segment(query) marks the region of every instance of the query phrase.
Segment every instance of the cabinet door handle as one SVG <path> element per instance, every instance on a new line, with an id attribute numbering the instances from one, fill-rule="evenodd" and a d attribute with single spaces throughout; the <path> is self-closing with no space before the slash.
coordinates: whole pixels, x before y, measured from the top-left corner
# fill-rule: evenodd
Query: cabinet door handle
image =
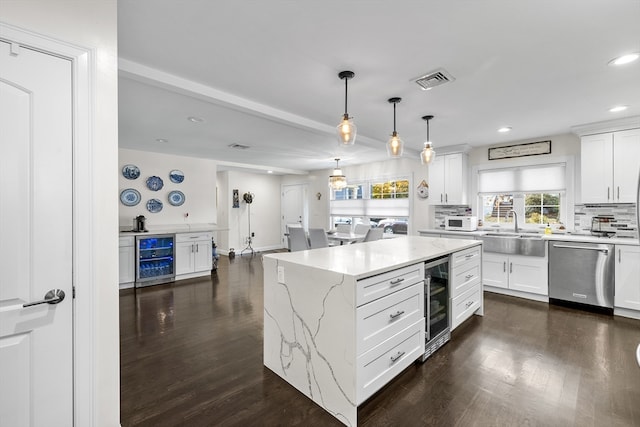
<path id="1" fill-rule="evenodd" d="M 620 197 L 620 193 L 619 195 L 620 191 L 619 186 L 617 186 L 617 198 L 619 201 Z"/>
<path id="2" fill-rule="evenodd" d="M 621 249 L 619 249 L 619 263 L 621 263 Z"/>
<path id="3" fill-rule="evenodd" d="M 610 198 L 610 187 L 607 187 L 607 200 L 611 199 Z"/>
<path id="4" fill-rule="evenodd" d="M 442 192 L 440 196 L 441 202 L 443 202 L 443 196 Z"/>
<path id="5" fill-rule="evenodd" d="M 402 352 L 398 352 L 395 356 L 391 356 L 391 362 L 394 363 L 400 359 L 405 353 L 403 350 Z"/>
<path id="6" fill-rule="evenodd" d="M 507 261 L 503 262 L 503 272 L 506 272 L 506 262 Z"/>
<path id="7" fill-rule="evenodd" d="M 402 278 L 397 278 L 399 279 L 391 280 L 390 283 L 391 285 L 395 285 L 400 283 L 404 281 L 406 279 Z"/>
<path id="8" fill-rule="evenodd" d="M 400 316 L 406 312 L 403 309 L 402 311 L 398 311 L 395 313 L 390 314 L 390 318 L 393 319 L 394 319 Z"/>
<path id="9" fill-rule="evenodd" d="M 513 264 L 514 263 L 510 262 L 510 273 L 512 273 L 513 269 Z"/>
<path id="10" fill-rule="evenodd" d="M 445 202 L 448 202 L 448 195 L 449 194 L 445 193 Z"/>

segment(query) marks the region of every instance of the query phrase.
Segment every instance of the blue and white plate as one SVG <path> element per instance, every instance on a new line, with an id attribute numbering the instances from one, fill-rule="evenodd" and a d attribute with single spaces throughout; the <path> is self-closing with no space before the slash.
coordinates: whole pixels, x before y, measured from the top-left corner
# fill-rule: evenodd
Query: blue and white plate
<path id="1" fill-rule="evenodd" d="M 184 174 L 182 171 L 178 170 L 172 170 L 169 174 L 170 180 L 174 183 L 182 183 L 184 179 Z"/>
<path id="2" fill-rule="evenodd" d="M 123 190 L 120 194 L 120 199 L 123 205 L 128 206 L 135 206 L 140 202 L 141 198 L 140 193 L 136 190 L 131 188 Z"/>
<path id="3" fill-rule="evenodd" d="M 160 212 L 163 208 L 163 204 L 160 200 L 156 199 L 151 199 L 147 201 L 147 210 L 152 213 L 156 213 Z"/>
<path id="4" fill-rule="evenodd" d="M 137 179 L 140 175 L 140 171 L 138 167 L 134 165 L 130 164 L 128 164 L 123 167 L 122 171 L 122 175 L 127 179 L 133 180 Z"/>
<path id="5" fill-rule="evenodd" d="M 163 188 L 164 184 L 162 179 L 160 177 L 156 176 L 152 176 L 148 178 L 146 182 L 147 188 L 153 191 L 157 191 Z"/>
<path id="6" fill-rule="evenodd" d="M 171 191 L 168 196 L 168 200 L 171 205 L 176 206 L 181 206 L 185 201 L 185 195 L 180 191 Z"/>

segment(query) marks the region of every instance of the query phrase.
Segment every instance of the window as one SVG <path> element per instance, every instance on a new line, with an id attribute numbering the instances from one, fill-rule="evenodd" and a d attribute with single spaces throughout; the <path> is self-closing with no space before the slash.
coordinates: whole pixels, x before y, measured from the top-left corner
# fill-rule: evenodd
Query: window
<path id="1" fill-rule="evenodd" d="M 387 233 L 402 234 L 407 234 L 408 228 L 410 181 L 405 177 L 395 177 L 391 179 L 373 179 L 357 183 L 352 181 L 345 189 L 331 191 L 330 214 L 331 226 L 335 227 L 339 224 L 349 224 L 354 227 L 358 224 L 365 224 L 372 227 L 383 227 Z"/>
<path id="2" fill-rule="evenodd" d="M 478 170 L 478 200 L 480 216 L 486 225 L 500 225 L 514 222 L 513 215 L 508 215 L 511 210 L 515 211 L 519 221 L 519 226 L 534 228 L 548 224 L 557 224 L 563 222 L 564 208 L 566 191 L 565 187 L 566 165 L 563 163 L 523 166 L 508 168 Z"/>
<path id="3" fill-rule="evenodd" d="M 560 193 L 529 193 L 524 196 L 525 202 L 525 222 L 533 224 L 556 224 L 560 222 Z"/>

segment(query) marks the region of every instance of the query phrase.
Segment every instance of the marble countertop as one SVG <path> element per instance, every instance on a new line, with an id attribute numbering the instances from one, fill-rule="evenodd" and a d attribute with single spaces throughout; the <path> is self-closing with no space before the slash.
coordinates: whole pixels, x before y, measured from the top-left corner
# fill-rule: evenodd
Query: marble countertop
<path id="1" fill-rule="evenodd" d="M 264 258 L 272 258 L 308 267 L 314 267 L 319 269 L 353 276 L 357 279 L 374 275 L 382 272 L 431 259 L 454 252 L 472 247 L 481 243 L 477 240 L 448 239 L 444 238 L 439 239 L 415 236 L 405 236 L 392 239 L 384 239 L 375 241 L 286 253 L 265 254 Z"/>
<path id="2" fill-rule="evenodd" d="M 594 236 L 584 233 L 574 233 L 569 232 L 565 233 L 555 233 L 550 235 L 540 234 L 544 240 L 569 241 L 591 243 L 605 243 L 621 245 L 628 245 L 639 246 L 640 244 L 637 238 L 621 237 L 604 237 Z M 492 229 L 483 229 L 470 232 L 439 229 L 425 229 L 423 230 L 418 230 L 419 233 L 435 233 L 443 235 L 467 235 L 473 238 L 483 236 L 489 233 L 496 233 L 500 231 Z M 504 230 L 505 233 L 512 232 L 511 230 Z"/>
<path id="3" fill-rule="evenodd" d="M 229 229 L 225 227 L 220 227 L 215 224 L 208 224 L 173 224 L 153 226 L 147 226 L 148 232 L 138 232 L 130 231 L 125 227 L 121 227 L 119 235 L 122 237 L 129 236 L 160 234 L 166 234 L 198 232 L 208 232 L 225 231 Z"/>

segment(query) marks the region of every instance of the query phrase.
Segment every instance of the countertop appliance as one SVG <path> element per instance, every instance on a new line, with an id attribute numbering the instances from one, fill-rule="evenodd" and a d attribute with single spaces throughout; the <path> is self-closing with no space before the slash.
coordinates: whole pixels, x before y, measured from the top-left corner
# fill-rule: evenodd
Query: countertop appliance
<path id="1" fill-rule="evenodd" d="M 592 235 L 607 237 L 611 236 L 616 234 L 616 230 L 611 227 L 611 223 L 615 222 L 615 219 L 613 215 L 599 215 L 592 218 L 591 228 L 590 231 Z"/>
<path id="2" fill-rule="evenodd" d="M 146 219 L 143 215 L 138 215 L 140 216 L 135 217 L 133 221 L 133 232 L 147 232 L 145 225 Z"/>
<path id="3" fill-rule="evenodd" d="M 614 244 L 608 244 L 559 241 L 551 241 L 549 245 L 549 294 L 550 302 L 570 302 L 603 308 L 608 312 L 613 313 L 615 275 L 614 277 L 615 259 Z"/>
<path id="4" fill-rule="evenodd" d="M 478 222 L 476 216 L 445 216 L 445 230 L 469 231 L 473 231 L 477 230 L 477 226 Z"/>
<path id="5" fill-rule="evenodd" d="M 449 285 L 449 256 L 444 256 L 431 261 L 425 264 L 424 295 L 425 293 L 425 325 L 426 339 L 425 352 L 421 358 L 423 362 L 438 349 L 450 340 L 450 324 Z"/>
<path id="6" fill-rule="evenodd" d="M 175 280 L 175 267 L 174 250 L 175 234 L 161 234 L 159 235 L 143 235 L 136 236 L 136 270 L 135 287 L 139 287 L 171 282 Z"/>

